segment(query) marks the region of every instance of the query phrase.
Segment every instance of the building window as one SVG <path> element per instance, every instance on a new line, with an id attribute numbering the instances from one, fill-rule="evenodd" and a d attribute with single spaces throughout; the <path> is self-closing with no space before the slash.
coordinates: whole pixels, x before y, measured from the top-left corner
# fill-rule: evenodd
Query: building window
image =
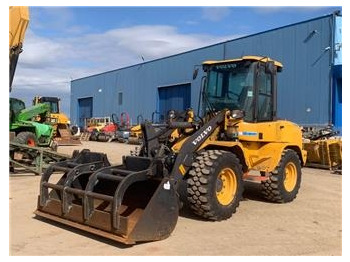
<path id="1" fill-rule="evenodd" d="M 122 105 L 123 101 L 123 94 L 124 93 L 120 92 L 118 94 L 118 105 Z"/>

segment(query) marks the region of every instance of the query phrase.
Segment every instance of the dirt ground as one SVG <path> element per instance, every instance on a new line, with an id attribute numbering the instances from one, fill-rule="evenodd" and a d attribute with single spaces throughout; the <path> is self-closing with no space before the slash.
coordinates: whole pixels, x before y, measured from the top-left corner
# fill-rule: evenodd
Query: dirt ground
<path id="1" fill-rule="evenodd" d="M 275 204 L 264 201 L 260 195 L 256 184 L 246 184 L 244 198 L 235 214 L 228 220 L 221 222 L 210 222 L 202 221 L 193 216 L 187 211 L 182 211 L 175 229 L 170 237 L 165 240 L 161 241 L 138 244 L 130 247 L 58 224 L 36 219 L 33 212 L 36 208 L 40 177 L 29 173 L 15 173 L 10 175 L 9 182 L 10 231 L 9 242 L 9 255 L 56 255 L 60 256 L 73 255 L 109 255 L 113 256 L 124 255 L 222 255 L 257 255 L 342 255 L 342 175 L 332 174 L 326 170 L 304 168 L 301 188 L 297 197 L 292 203 L 284 204 Z M 111 163 L 121 163 L 121 156 L 130 152 L 135 146 L 117 143 L 83 142 L 83 146 L 60 147 L 58 151 L 69 154 L 75 149 L 89 148 L 93 151 L 106 152 Z"/>

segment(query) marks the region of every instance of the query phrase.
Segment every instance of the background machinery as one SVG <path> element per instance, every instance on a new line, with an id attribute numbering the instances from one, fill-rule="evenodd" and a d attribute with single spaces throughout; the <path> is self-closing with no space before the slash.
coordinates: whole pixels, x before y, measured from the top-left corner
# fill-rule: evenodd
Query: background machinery
<path id="1" fill-rule="evenodd" d="M 137 124 L 131 127 L 128 139 L 128 143 L 131 144 L 141 144 L 143 139 L 142 134 L 141 124 L 144 122 L 143 116 L 141 114 L 137 116 Z"/>
<path id="2" fill-rule="evenodd" d="M 282 69 L 282 64 L 266 57 L 246 56 L 242 58 L 222 61 L 208 61 L 203 63 L 203 69 L 206 73 L 201 90 L 201 101 L 202 117 L 195 116 L 192 108 L 181 114 L 171 111 L 166 122 L 155 126 L 146 121 L 141 125 L 143 133 L 143 145 L 137 154 L 123 157 L 122 165 L 111 166 L 105 154 L 83 150 L 72 159 L 52 165 L 41 178 L 36 215 L 127 244 L 133 244 L 140 241 L 150 241 L 163 239 L 169 236 L 177 223 L 179 208 L 183 204 L 188 207 L 198 216 L 208 220 L 217 221 L 228 219 L 235 213 L 242 196 L 244 180 L 253 180 L 261 183 L 261 191 L 267 200 L 280 203 L 292 202 L 299 190 L 301 181 L 301 167 L 306 163 L 306 153 L 302 148 L 302 133 L 300 127 L 291 122 L 276 119 L 276 73 Z M 49 182 L 54 171 L 64 173 L 57 183 Z M 259 171 L 257 175 L 248 174 L 250 170 Z"/>
<path id="3" fill-rule="evenodd" d="M 45 167 L 52 163 L 68 158 L 70 157 L 61 155 L 56 152 L 58 144 L 53 139 L 53 127 L 45 121 L 50 121 L 49 115 L 50 109 L 47 104 L 39 104 L 25 109 L 25 103 L 21 100 L 14 98 L 10 98 L 10 119 L 9 123 L 10 135 L 10 148 L 9 146 L 10 169 L 11 173 L 18 167 L 31 171 L 37 174 L 41 174 Z"/>
<path id="4" fill-rule="evenodd" d="M 33 100 L 33 106 L 40 104 L 45 104 L 49 105 L 50 111 L 50 116 L 49 114 L 50 119 L 49 123 L 53 126 L 53 136 L 58 145 L 76 145 L 82 143 L 78 139 L 74 139 L 70 130 L 70 121 L 68 117 L 60 110 L 60 99 L 57 97 L 35 96 Z"/>
<path id="5" fill-rule="evenodd" d="M 10 138 L 11 140 L 18 136 L 17 142 L 18 142 L 34 146 L 38 144 L 42 144 L 46 145 L 49 144 L 49 139 L 52 134 L 50 127 L 42 124 L 36 124 L 30 121 L 34 117 L 33 113 L 42 116 L 47 113 L 48 109 L 46 106 L 41 106 L 29 109 L 25 109 L 25 103 L 18 99 L 10 98 L 9 109 L 10 117 L 9 121 L 10 129 Z M 9 9 L 9 87 L 11 92 L 14 77 L 19 56 L 23 49 L 23 44 L 26 32 L 29 22 L 29 8 L 22 6 L 10 6 Z"/>
<path id="6" fill-rule="evenodd" d="M 94 117 L 86 119 L 85 130 L 83 131 L 91 132 L 95 131 L 99 131 L 104 127 L 110 124 L 111 122 L 111 121 L 110 117 Z"/>
<path id="7" fill-rule="evenodd" d="M 48 105 L 42 105 L 31 107 L 26 109 L 24 101 L 14 98 L 10 98 L 9 109 L 10 117 L 9 121 L 10 131 L 10 140 L 15 140 L 15 142 L 32 146 L 49 146 L 52 142 L 51 140 L 53 131 L 51 126 L 45 124 L 49 110 Z M 29 21 L 29 8 L 22 6 L 10 6 L 9 9 L 9 79 L 10 93 L 19 56 L 22 51 L 23 43 L 28 25 Z"/>
<path id="8" fill-rule="evenodd" d="M 334 130 L 332 126 L 330 126 L 323 128 L 305 128 L 303 135 L 304 138 L 303 143 L 303 149 L 307 151 L 308 158 L 307 159 L 306 166 L 318 168 L 328 169 L 336 173 L 342 173 L 342 140 L 340 136 L 339 137 L 339 132 Z"/>
<path id="9" fill-rule="evenodd" d="M 14 98 L 10 98 L 10 109 L 9 107 L 10 115 L 10 135 L 14 140 L 15 142 L 32 146 L 50 146 L 52 143 L 53 132 L 53 128 L 45 122 L 49 120 L 49 115 L 50 109 L 48 105 L 42 104 L 26 108 L 25 107 L 25 103 L 21 100 Z"/>
<path id="10" fill-rule="evenodd" d="M 80 140 L 89 141 L 89 140 L 96 141 L 97 141 L 97 137 L 101 130 L 104 127 L 112 124 L 111 121 L 110 117 L 91 117 L 93 118 L 89 118 L 85 119 L 85 122 L 82 133 L 80 135 Z"/>
<path id="11" fill-rule="evenodd" d="M 103 127 L 98 131 L 96 130 L 93 137 L 92 135 L 89 139 L 103 142 L 110 142 L 116 139 L 117 139 L 117 133 L 119 126 L 119 120 L 115 113 L 114 112 L 111 116 L 111 122 Z"/>
<path id="12" fill-rule="evenodd" d="M 130 134 L 130 126 L 131 128 L 130 118 L 129 114 L 126 112 L 122 112 L 120 116 L 120 119 L 117 131 L 116 132 L 116 140 L 119 142 L 123 143 L 127 142 Z"/>
<path id="13" fill-rule="evenodd" d="M 25 103 L 21 100 L 14 98 L 10 98 L 9 103 L 9 117 L 10 139 L 9 153 L 10 167 L 10 171 L 14 171 L 15 167 L 19 167 L 33 172 L 37 174 L 41 174 L 45 167 L 53 163 L 65 160 L 70 157 L 55 152 L 57 145 L 52 139 L 53 135 L 53 127 L 46 121 L 50 121 L 50 114 L 49 116 L 50 107 L 45 104 L 39 104 L 25 109 Z M 9 6 L 9 91 L 11 92 L 14 77 L 19 56 L 22 51 L 23 43 L 28 25 L 29 21 L 29 8 L 24 6 Z"/>

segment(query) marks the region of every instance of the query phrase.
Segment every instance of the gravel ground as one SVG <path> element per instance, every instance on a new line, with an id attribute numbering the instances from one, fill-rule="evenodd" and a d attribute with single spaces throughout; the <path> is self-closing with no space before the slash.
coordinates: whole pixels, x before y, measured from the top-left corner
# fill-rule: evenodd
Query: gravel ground
<path id="1" fill-rule="evenodd" d="M 152 242 L 139 244 L 129 247 L 55 223 L 49 223 L 35 218 L 33 212 L 36 208 L 40 177 L 29 173 L 22 173 L 18 172 L 11 174 L 9 180 L 10 232 L 9 251 L 10 255 L 56 255 L 60 256 L 73 255 L 213 255 L 335 255 L 342 255 L 342 175 L 332 174 L 326 170 L 303 168 L 302 184 L 298 196 L 293 202 L 286 204 L 274 204 L 262 200 L 257 184 L 247 183 L 244 198 L 235 214 L 230 219 L 220 222 L 212 222 L 202 221 L 185 210 L 181 212 L 177 225 L 171 236 L 163 241 Z M 69 154 L 75 149 L 89 148 L 93 151 L 106 152 L 111 163 L 117 164 L 121 162 L 121 156 L 129 153 L 135 146 L 117 143 L 85 142 L 80 146 L 67 146 L 59 148 L 59 152 Z"/>

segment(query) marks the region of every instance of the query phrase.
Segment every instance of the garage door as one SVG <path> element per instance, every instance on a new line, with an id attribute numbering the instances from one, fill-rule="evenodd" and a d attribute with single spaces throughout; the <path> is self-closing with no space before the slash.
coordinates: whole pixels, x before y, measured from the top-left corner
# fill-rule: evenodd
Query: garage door
<path id="1" fill-rule="evenodd" d="M 332 97 L 333 101 L 332 106 L 333 104 L 333 124 L 336 130 L 340 131 L 341 133 L 342 129 L 342 66 L 340 65 L 333 67 L 334 74 L 333 83 L 333 95 Z"/>
<path id="2" fill-rule="evenodd" d="M 85 123 L 85 119 L 90 118 L 92 117 L 93 109 L 93 98 L 91 97 L 87 97 L 89 98 L 84 98 L 78 99 L 78 109 L 79 123 L 79 127 L 82 128 L 84 127 Z"/>
<path id="3" fill-rule="evenodd" d="M 158 91 L 159 95 L 159 111 L 161 115 L 161 116 L 166 117 L 168 111 L 171 110 L 182 111 L 187 109 L 190 108 L 191 104 L 191 85 L 189 82 L 188 84 L 174 85 L 173 86 L 159 87 Z"/>

